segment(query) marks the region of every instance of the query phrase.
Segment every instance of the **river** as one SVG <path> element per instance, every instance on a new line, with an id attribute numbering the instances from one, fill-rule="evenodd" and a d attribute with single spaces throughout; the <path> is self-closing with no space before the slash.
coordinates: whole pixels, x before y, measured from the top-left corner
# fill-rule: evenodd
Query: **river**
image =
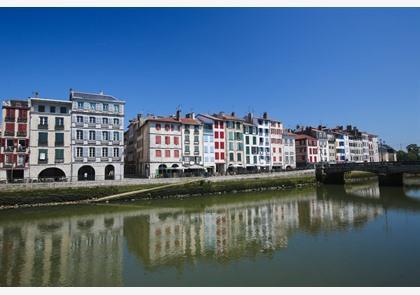
<path id="1" fill-rule="evenodd" d="M 276 191 L 173 200 L 140 201 L 123 203 L 6 210 L 0 211 L 0 286 L 420 286 L 420 187 L 382 188 L 375 181 L 370 183 L 339 186 L 325 186 L 287 191 Z"/>

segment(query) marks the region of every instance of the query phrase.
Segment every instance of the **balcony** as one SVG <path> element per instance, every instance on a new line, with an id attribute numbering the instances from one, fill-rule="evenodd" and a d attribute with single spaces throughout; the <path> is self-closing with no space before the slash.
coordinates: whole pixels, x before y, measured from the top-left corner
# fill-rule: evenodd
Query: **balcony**
<path id="1" fill-rule="evenodd" d="M 83 162 L 83 157 L 77 157 L 76 155 L 75 160 L 77 162 Z"/>
<path id="2" fill-rule="evenodd" d="M 105 140 L 101 140 L 101 145 L 108 145 L 109 144 L 109 140 L 103 139 Z"/>
<path id="3" fill-rule="evenodd" d="M 55 130 L 64 130 L 64 125 L 55 125 Z"/>
<path id="4" fill-rule="evenodd" d="M 11 117 L 9 116 L 10 117 L 5 117 L 4 121 L 7 122 L 15 122 L 15 117 Z"/>
<path id="5" fill-rule="evenodd" d="M 55 147 L 63 147 L 64 146 L 64 142 L 55 142 Z"/>
<path id="6" fill-rule="evenodd" d="M 6 152 L 13 152 L 14 150 L 14 146 L 6 146 L 4 150 Z"/>
<path id="7" fill-rule="evenodd" d="M 14 136 L 15 134 L 15 132 L 13 131 L 7 130 L 4 132 L 4 136 Z"/>
<path id="8" fill-rule="evenodd" d="M 114 124 L 111 126 L 115 129 L 120 129 L 121 125 L 119 124 Z"/>
<path id="9" fill-rule="evenodd" d="M 47 130 L 48 128 L 48 124 L 38 124 L 38 129 L 42 129 Z"/>
<path id="10" fill-rule="evenodd" d="M 24 131 L 18 131 L 17 134 L 18 137 L 26 137 L 27 136 L 27 132 L 26 131 L 22 132 Z"/>
<path id="11" fill-rule="evenodd" d="M 38 142 L 38 146 L 48 146 L 48 142 L 45 142 L 41 141 L 43 142 Z"/>
<path id="12" fill-rule="evenodd" d="M 120 141 L 117 141 L 115 140 L 111 143 L 114 145 L 119 145 L 120 143 Z"/>
<path id="13" fill-rule="evenodd" d="M 89 128 L 96 128 L 96 123 L 89 122 L 88 125 Z"/>
<path id="14" fill-rule="evenodd" d="M 96 158 L 94 157 L 88 157 L 88 162 L 95 162 L 96 160 Z"/>
<path id="15" fill-rule="evenodd" d="M 47 164 L 48 163 L 48 159 L 38 159 L 38 164 Z"/>
<path id="16" fill-rule="evenodd" d="M 64 163 L 64 159 L 55 159 L 55 163 Z"/>
<path id="17" fill-rule="evenodd" d="M 25 117 L 18 117 L 17 122 L 22 123 L 26 123 L 27 122 L 27 118 Z"/>
<path id="18" fill-rule="evenodd" d="M 13 165 L 13 163 L 11 162 L 5 162 L 3 165 L 3 167 L 7 168 L 11 168 Z"/>
<path id="19" fill-rule="evenodd" d="M 26 152 L 27 148 L 22 146 L 17 148 L 17 152 Z"/>
<path id="20" fill-rule="evenodd" d="M 112 161 L 116 162 L 117 161 L 121 161 L 121 157 L 112 157 Z"/>
<path id="21" fill-rule="evenodd" d="M 101 127 L 102 128 L 109 128 L 110 124 L 103 124 L 102 122 Z"/>
<path id="22" fill-rule="evenodd" d="M 108 162 L 109 160 L 109 158 L 107 157 L 102 157 L 100 158 L 101 162 Z"/>
<path id="23" fill-rule="evenodd" d="M 84 125 L 84 123 L 82 122 L 75 122 L 75 126 L 78 127 L 83 127 Z"/>

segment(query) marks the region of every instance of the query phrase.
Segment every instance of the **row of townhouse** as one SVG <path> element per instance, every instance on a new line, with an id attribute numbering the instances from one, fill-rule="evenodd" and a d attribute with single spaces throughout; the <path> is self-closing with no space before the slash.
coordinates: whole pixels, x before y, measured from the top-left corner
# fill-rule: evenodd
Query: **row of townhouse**
<path id="1" fill-rule="evenodd" d="M 63 180 L 70 181 L 89 180 L 122 179 L 124 168 L 124 143 L 123 139 L 124 127 L 124 102 L 112 96 L 101 93 L 97 94 L 78 92 L 70 90 L 69 100 L 49 99 L 37 97 L 31 97 L 25 100 L 19 99 L 5 100 L 2 105 L 3 122 L 0 139 L 0 181 L 6 181 Z"/>
<path id="2" fill-rule="evenodd" d="M 127 176 L 140 177 L 172 176 L 201 174 L 205 171 L 209 174 L 223 174 L 227 172 L 260 171 L 266 171 L 286 169 L 296 168 L 295 145 L 294 135 L 284 131 L 281 121 L 270 119 L 266 112 L 260 117 L 255 117 L 250 113 L 242 118 L 238 117 L 234 113 L 228 114 L 221 112 L 217 114 L 198 114 L 190 113 L 182 117 L 179 109 L 174 116 L 139 115 L 131 121 L 125 134 L 126 151 L 125 158 L 125 171 Z"/>
<path id="3" fill-rule="evenodd" d="M 312 165 L 318 163 L 374 162 L 380 162 L 380 153 L 378 136 L 370 134 L 366 132 L 360 131 L 355 127 L 349 125 L 345 128 L 339 126 L 335 128 L 328 128 L 324 126 L 302 128 L 298 126 L 294 132 L 296 135 L 296 157 L 297 166 L 303 166 Z"/>

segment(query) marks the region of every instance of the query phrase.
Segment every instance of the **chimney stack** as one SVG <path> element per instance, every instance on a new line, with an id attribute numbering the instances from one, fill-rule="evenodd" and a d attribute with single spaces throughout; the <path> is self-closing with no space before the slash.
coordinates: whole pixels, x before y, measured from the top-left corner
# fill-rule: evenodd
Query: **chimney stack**
<path id="1" fill-rule="evenodd" d="M 269 113 L 265 112 L 263 114 L 263 119 L 267 120 L 268 118 L 268 114 Z"/>
<path id="2" fill-rule="evenodd" d="M 235 112 L 232 112 L 231 115 L 233 117 L 235 117 Z"/>
<path id="3" fill-rule="evenodd" d="M 177 107 L 176 114 L 176 120 L 180 120 L 181 114 L 181 110 L 178 108 Z"/>

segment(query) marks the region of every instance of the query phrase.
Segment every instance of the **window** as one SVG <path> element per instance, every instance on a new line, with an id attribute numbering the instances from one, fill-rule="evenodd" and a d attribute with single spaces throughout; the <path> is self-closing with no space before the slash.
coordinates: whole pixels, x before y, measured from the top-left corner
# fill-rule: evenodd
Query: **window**
<path id="1" fill-rule="evenodd" d="M 45 112 L 45 106 L 43 105 L 39 105 L 38 108 L 38 112 Z"/>
<path id="2" fill-rule="evenodd" d="M 188 153 L 190 152 L 190 147 L 191 146 L 187 145 L 185 147 L 185 152 Z"/>
<path id="3" fill-rule="evenodd" d="M 194 147 L 194 151 L 195 153 L 199 153 L 199 146 L 195 145 Z"/>
<path id="4" fill-rule="evenodd" d="M 120 155 L 119 148 L 114 148 L 113 151 L 113 157 L 119 157 Z"/>
<path id="5" fill-rule="evenodd" d="M 108 141 L 109 139 L 109 132 L 107 131 L 103 131 L 102 134 L 102 138 L 104 141 Z"/>
<path id="6" fill-rule="evenodd" d="M 219 138 L 219 132 L 216 131 L 215 134 L 215 138 Z"/>
<path id="7" fill-rule="evenodd" d="M 84 103 L 82 102 L 77 102 L 77 108 L 79 109 L 83 109 L 84 107 Z"/>
<path id="8" fill-rule="evenodd" d="M 194 143 L 198 143 L 199 141 L 199 137 L 200 136 L 196 135 L 194 137 Z"/>
<path id="9" fill-rule="evenodd" d="M 241 153 L 238 153 L 237 156 L 237 161 L 242 161 L 241 156 L 242 156 Z"/>
<path id="10" fill-rule="evenodd" d="M 109 124 L 109 122 L 108 118 L 102 118 L 102 124 Z"/>
<path id="11" fill-rule="evenodd" d="M 55 149 L 55 161 L 64 161 L 64 149 Z"/>
<path id="12" fill-rule="evenodd" d="M 108 157 L 108 148 L 104 147 L 103 149 L 102 147 L 102 157 Z"/>
<path id="13" fill-rule="evenodd" d="M 219 142 L 215 142 L 215 148 L 218 149 L 219 149 Z"/>
<path id="14" fill-rule="evenodd" d="M 96 122 L 96 118 L 94 117 L 89 117 L 89 123 L 91 123 L 95 124 Z"/>
<path id="15" fill-rule="evenodd" d="M 43 146 L 49 145 L 48 144 L 48 133 L 46 132 L 39 132 L 38 141 L 38 145 Z"/>
<path id="16" fill-rule="evenodd" d="M 161 128 L 161 124 L 157 123 L 155 127 L 157 129 L 155 130 L 160 130 Z"/>
<path id="17" fill-rule="evenodd" d="M 114 106 L 114 112 L 119 113 L 120 111 L 120 106 L 116 104 Z"/>
<path id="18" fill-rule="evenodd" d="M 228 139 L 230 140 L 234 140 L 234 132 L 229 132 L 228 135 Z"/>
<path id="19" fill-rule="evenodd" d="M 220 148 L 223 149 L 224 149 L 224 142 L 220 142 Z"/>
<path id="20" fill-rule="evenodd" d="M 56 107 L 54 106 L 50 106 L 50 113 L 55 113 L 56 111 Z"/>
<path id="21" fill-rule="evenodd" d="M 169 124 L 165 124 L 165 127 L 164 127 L 166 131 L 169 131 L 170 129 L 170 125 Z"/>
<path id="22" fill-rule="evenodd" d="M 155 143 L 157 144 L 161 144 L 161 136 L 155 136 Z"/>
<path id="23" fill-rule="evenodd" d="M 220 152 L 220 156 L 221 160 L 224 160 L 225 158 L 224 152 L 222 152 L 221 154 Z"/>
<path id="24" fill-rule="evenodd" d="M 113 140 L 115 141 L 119 141 L 120 139 L 120 133 L 118 132 L 114 132 L 113 135 Z"/>
<path id="25" fill-rule="evenodd" d="M 170 144 L 170 136 L 165 136 L 165 144 L 168 145 Z"/>
<path id="26" fill-rule="evenodd" d="M 274 162 L 276 162 L 276 156 L 274 156 L 273 159 Z"/>
<path id="27" fill-rule="evenodd" d="M 219 153 L 216 152 L 215 155 L 215 159 L 218 160 L 219 160 Z"/>
<path id="28" fill-rule="evenodd" d="M 119 125 L 119 119 L 118 118 L 114 118 L 113 120 L 113 124 L 115 125 Z"/>
<path id="29" fill-rule="evenodd" d="M 95 156 L 95 148 L 94 147 L 90 147 L 89 150 L 89 156 L 90 158 L 94 158 Z"/>
<path id="30" fill-rule="evenodd" d="M 55 136 L 55 146 L 63 146 L 64 144 L 64 133 L 56 133 Z"/>
<path id="31" fill-rule="evenodd" d="M 81 147 L 77 147 L 76 150 L 76 157 L 83 157 L 83 149 Z"/>
<path id="32" fill-rule="evenodd" d="M 230 161 L 234 161 L 234 154 L 233 153 L 229 153 L 229 159 Z"/>
<path id="33" fill-rule="evenodd" d="M 249 142 L 249 136 L 247 136 L 245 138 L 246 140 L 246 144 L 249 144 L 250 140 Z"/>
<path id="34" fill-rule="evenodd" d="M 89 131 L 89 140 L 96 140 L 96 132 L 94 131 Z"/>
<path id="35" fill-rule="evenodd" d="M 40 117 L 40 125 L 47 126 L 48 124 L 48 118 L 46 117 Z"/>
<path id="36" fill-rule="evenodd" d="M 60 117 L 56 117 L 55 120 L 55 125 L 58 126 L 64 126 L 64 118 Z"/>
<path id="37" fill-rule="evenodd" d="M 79 140 L 83 140 L 83 131 L 81 130 L 77 130 L 76 133 L 76 139 Z"/>
<path id="38" fill-rule="evenodd" d="M 156 150 L 155 153 L 156 158 L 157 157 L 161 157 L 161 150 Z"/>
<path id="39" fill-rule="evenodd" d="M 170 158 L 170 150 L 165 150 L 165 156 L 166 158 Z"/>
<path id="40" fill-rule="evenodd" d="M 229 151 L 233 151 L 234 150 L 234 146 L 233 142 L 230 142 L 229 145 Z"/>
<path id="41" fill-rule="evenodd" d="M 48 160 L 48 150 L 46 149 L 40 149 L 39 152 L 39 161 L 43 162 L 47 162 Z"/>
<path id="42" fill-rule="evenodd" d="M 65 107 L 60 107 L 60 113 L 64 114 L 67 113 L 67 108 Z"/>
<path id="43" fill-rule="evenodd" d="M 175 145 L 179 145 L 179 137 L 174 137 L 174 143 Z"/>
<path id="44" fill-rule="evenodd" d="M 108 111 L 109 109 L 109 105 L 104 103 L 103 106 L 103 111 Z"/>
<path id="45" fill-rule="evenodd" d="M 224 139 L 224 132 L 221 131 L 220 134 L 220 138 L 223 139 Z"/>
<path id="46" fill-rule="evenodd" d="M 179 150 L 174 150 L 174 156 L 175 158 L 179 158 Z"/>
<path id="47" fill-rule="evenodd" d="M 96 110 L 96 103 L 90 103 L 90 109 L 92 110 Z"/>
<path id="48" fill-rule="evenodd" d="M 76 118 L 76 122 L 79 123 L 83 123 L 83 116 L 77 116 Z"/>

